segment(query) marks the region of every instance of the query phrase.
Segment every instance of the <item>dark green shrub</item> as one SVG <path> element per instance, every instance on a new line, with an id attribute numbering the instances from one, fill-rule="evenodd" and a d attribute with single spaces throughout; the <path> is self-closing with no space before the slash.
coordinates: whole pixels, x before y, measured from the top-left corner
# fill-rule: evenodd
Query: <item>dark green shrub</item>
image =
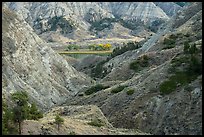
<path id="1" fill-rule="evenodd" d="M 106 28 L 110 28 L 109 29 L 113 28 L 112 22 L 115 22 L 115 19 L 113 18 L 104 18 L 98 21 L 92 22 L 90 27 L 89 30 L 91 31 L 95 31 L 93 30 L 97 31 L 101 31 Z"/>
<path id="2" fill-rule="evenodd" d="M 191 45 L 189 49 L 189 53 L 192 54 L 196 53 L 198 50 L 199 49 L 197 49 L 195 44 Z"/>
<path id="3" fill-rule="evenodd" d="M 184 85 L 191 81 L 191 76 L 188 75 L 184 72 L 176 72 L 174 76 L 173 74 L 170 78 L 170 81 L 175 81 L 173 82 L 180 83 L 182 85 Z"/>
<path id="4" fill-rule="evenodd" d="M 72 131 L 67 135 L 75 135 L 77 134 L 73 131 Z"/>
<path id="5" fill-rule="evenodd" d="M 136 73 L 140 68 L 140 66 L 138 61 L 137 60 L 135 61 L 130 63 L 130 69 L 134 70 Z"/>
<path id="6" fill-rule="evenodd" d="M 43 116 L 43 115 L 41 111 L 39 111 L 35 103 L 32 103 L 30 108 L 29 111 L 28 119 L 33 120 L 31 119 L 36 120 L 37 120 L 44 117 Z"/>
<path id="7" fill-rule="evenodd" d="M 169 39 L 176 40 L 177 38 L 177 36 L 173 34 L 172 33 L 169 37 Z"/>
<path id="8" fill-rule="evenodd" d="M 197 53 L 199 49 L 196 47 L 196 44 L 190 45 L 189 44 L 187 41 L 184 43 L 184 53 L 186 54 L 190 53 L 188 54 L 193 54 Z"/>
<path id="9" fill-rule="evenodd" d="M 188 41 L 184 42 L 184 52 L 185 54 L 189 53 L 189 50 L 190 46 L 188 42 L 186 42 Z"/>
<path id="10" fill-rule="evenodd" d="M 188 33 L 183 35 L 186 37 L 190 37 L 190 34 Z"/>
<path id="11" fill-rule="evenodd" d="M 202 74 L 202 64 L 201 60 L 199 60 L 196 56 L 192 55 L 191 56 L 188 68 L 187 69 L 187 73 L 190 75 L 196 75 L 197 76 Z"/>
<path id="12" fill-rule="evenodd" d="M 78 96 L 84 96 L 84 94 L 83 93 L 79 93 Z"/>
<path id="13" fill-rule="evenodd" d="M 59 32 L 62 34 L 67 34 L 73 32 L 74 29 L 76 29 L 76 27 L 73 22 L 74 21 L 68 20 L 66 20 L 63 16 L 59 16 L 59 17 L 56 16 L 48 20 L 48 23 L 51 27 L 45 31 L 56 31 L 59 26 L 62 30 Z"/>
<path id="14" fill-rule="evenodd" d="M 160 86 L 160 91 L 165 94 L 171 93 L 171 92 L 175 90 L 176 86 L 179 85 L 182 87 L 188 84 L 192 81 L 196 79 L 199 75 L 202 75 L 202 61 L 199 57 L 199 54 L 194 54 L 196 51 L 196 46 L 189 47 L 187 42 L 185 42 L 185 44 L 186 46 L 184 51 L 188 51 L 189 53 L 188 49 L 192 48 L 191 54 L 187 54 L 174 58 L 171 62 L 172 66 L 167 71 L 173 74 L 167 81 L 163 82 Z"/>
<path id="15" fill-rule="evenodd" d="M 128 86 L 119 86 L 117 87 L 110 92 L 112 93 L 116 93 L 120 92 L 126 87 Z"/>
<path id="16" fill-rule="evenodd" d="M 72 50 L 77 50 L 81 47 L 80 46 L 75 44 L 72 44 L 68 45 L 66 50 L 69 50 L 67 51 Z"/>
<path id="17" fill-rule="evenodd" d="M 104 89 L 109 88 L 109 86 L 104 86 L 100 84 L 98 84 L 94 86 L 85 91 L 85 94 L 88 95 L 89 95 L 96 92 Z"/>
<path id="18" fill-rule="evenodd" d="M 179 71 L 181 72 L 177 72 L 169 78 L 170 79 L 166 81 L 161 84 L 159 88 L 161 93 L 168 94 L 174 91 L 175 91 L 176 87 L 177 89 L 177 84 L 180 84 L 180 86 L 184 86 L 186 85 L 197 78 L 198 75 L 192 74 L 190 74 L 189 76 L 188 71 L 181 71 L 183 72 Z"/>
<path id="19" fill-rule="evenodd" d="M 149 63 L 148 59 L 149 61 L 149 57 L 146 55 L 144 55 L 142 56 L 136 60 L 130 63 L 129 68 L 135 71 L 136 72 L 140 70 L 140 69 L 144 67 L 148 67 Z"/>
<path id="20" fill-rule="evenodd" d="M 91 77 L 98 78 L 102 78 L 106 76 L 107 75 L 107 71 L 104 67 L 103 69 L 103 65 L 107 62 L 107 60 L 103 60 L 105 61 L 102 61 L 96 64 L 96 65 L 91 71 Z"/>
<path id="21" fill-rule="evenodd" d="M 166 45 L 172 45 L 176 43 L 177 42 L 173 39 L 165 38 L 163 44 Z"/>
<path id="22" fill-rule="evenodd" d="M 128 94 L 126 95 L 131 95 L 135 92 L 134 91 L 133 89 L 129 89 L 129 91 L 128 89 L 126 93 Z"/>
<path id="23" fill-rule="evenodd" d="M 104 126 L 104 125 L 100 119 L 95 119 L 92 121 L 87 123 L 90 124 L 88 125 L 95 126 L 99 127 Z"/>
<path id="24" fill-rule="evenodd" d="M 116 56 L 120 55 L 130 50 L 134 50 L 139 48 L 143 45 L 141 44 L 145 41 L 138 42 L 134 41 L 136 42 L 133 41 L 129 42 L 126 44 L 124 42 L 122 47 L 116 47 L 113 51 L 111 55 L 112 58 Z"/>
<path id="25" fill-rule="evenodd" d="M 143 67 L 147 67 L 148 66 L 148 62 L 149 58 L 147 55 L 145 55 L 141 56 L 141 57 L 137 59 L 137 64 L 138 62 L 139 66 Z"/>
<path id="26" fill-rule="evenodd" d="M 159 88 L 161 93 L 166 94 L 168 94 L 172 92 L 176 89 L 176 82 L 169 80 L 171 81 L 165 81 L 161 84 Z"/>
<path id="27" fill-rule="evenodd" d="M 153 21 L 149 27 L 148 27 L 152 32 L 156 33 L 161 25 L 161 23 L 162 25 L 165 21 L 161 19 L 156 19 L 158 20 Z"/>
<path id="28" fill-rule="evenodd" d="M 58 130 L 59 132 L 60 128 L 60 125 L 64 123 L 64 119 L 57 114 L 55 117 L 55 123 L 57 124 Z"/>
<path id="29" fill-rule="evenodd" d="M 172 58 L 171 64 L 174 66 L 172 67 L 177 67 L 181 65 L 183 63 L 188 63 L 190 61 L 190 57 L 188 56 L 182 56 L 178 57 L 177 57 L 173 59 Z"/>
<path id="30" fill-rule="evenodd" d="M 150 58 L 146 55 L 144 55 L 142 56 L 143 60 L 148 60 Z"/>
<path id="31" fill-rule="evenodd" d="M 139 26 L 147 27 L 143 24 L 145 24 L 144 21 L 136 19 L 134 20 L 124 20 L 120 18 L 119 21 L 119 22 L 123 27 L 128 28 L 132 30 L 136 30 L 138 27 Z"/>
<path id="32" fill-rule="evenodd" d="M 174 45 L 168 45 L 164 47 L 163 46 L 162 50 L 174 48 L 176 46 Z"/>

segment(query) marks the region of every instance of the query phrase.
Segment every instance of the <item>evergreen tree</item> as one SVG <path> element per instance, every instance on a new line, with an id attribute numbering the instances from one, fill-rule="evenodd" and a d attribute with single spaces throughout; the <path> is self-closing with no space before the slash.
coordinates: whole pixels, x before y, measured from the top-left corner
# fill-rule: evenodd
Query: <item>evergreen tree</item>
<path id="1" fill-rule="evenodd" d="M 187 70 L 190 76 L 191 75 L 198 75 L 202 74 L 202 63 L 196 56 L 192 55 L 191 54 L 190 62 L 189 66 Z"/>
<path id="2" fill-rule="evenodd" d="M 4 111 L 3 120 L 3 130 L 4 134 L 16 134 L 15 129 L 15 124 L 18 124 L 18 133 L 21 134 L 21 128 L 22 122 L 26 119 L 32 119 L 37 120 L 42 117 L 43 117 L 42 113 L 39 111 L 38 110 L 35 104 L 31 104 L 31 107 L 29 106 L 28 99 L 29 101 L 28 96 L 26 92 L 16 92 L 12 94 L 11 93 L 11 97 L 12 101 L 16 104 L 14 106 L 8 109 L 8 107 L 4 104 L 3 103 L 4 108 L 3 113 Z"/>
<path id="3" fill-rule="evenodd" d="M 35 103 L 32 103 L 30 108 L 29 111 L 29 115 L 28 119 L 38 120 L 38 119 L 43 117 L 42 111 L 41 113 L 37 108 L 37 107 Z"/>
<path id="4" fill-rule="evenodd" d="M 23 121 L 24 120 L 28 117 L 28 113 L 29 109 L 28 104 L 28 94 L 27 96 L 26 92 L 17 92 L 12 94 L 12 98 L 13 100 L 16 104 L 12 110 L 15 115 L 14 115 L 13 119 L 15 123 L 18 123 L 18 128 L 20 129 L 18 129 L 20 136 L 21 134 L 21 125 Z"/>
<path id="5" fill-rule="evenodd" d="M 192 54 L 196 53 L 197 51 L 196 45 L 195 44 L 191 45 L 191 47 L 189 49 L 189 53 Z"/>
<path id="6" fill-rule="evenodd" d="M 16 134 L 17 132 L 17 130 L 15 126 L 13 121 L 13 117 L 14 115 L 12 111 L 5 102 L 3 99 L 2 104 L 2 133 L 3 135 Z"/>
<path id="7" fill-rule="evenodd" d="M 184 52 L 185 54 L 189 52 L 189 50 L 190 46 L 188 42 L 185 42 L 184 45 Z"/>
<path id="8" fill-rule="evenodd" d="M 58 127 L 58 132 L 60 130 L 60 126 L 64 121 L 64 119 L 62 118 L 57 114 L 55 118 L 55 123 L 56 123 Z"/>

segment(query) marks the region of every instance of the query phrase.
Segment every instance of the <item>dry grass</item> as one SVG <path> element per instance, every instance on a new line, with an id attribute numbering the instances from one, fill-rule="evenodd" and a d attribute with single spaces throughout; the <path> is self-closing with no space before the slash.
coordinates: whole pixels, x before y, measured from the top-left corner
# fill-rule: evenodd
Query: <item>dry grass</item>
<path id="1" fill-rule="evenodd" d="M 120 38 L 114 37 L 112 38 L 107 38 L 104 40 L 109 41 L 138 41 L 138 42 L 144 39 L 144 38 L 137 37 L 127 38 Z M 94 40 L 89 40 L 92 41 L 102 41 L 105 39 L 92 39 Z"/>
<path id="2" fill-rule="evenodd" d="M 107 50 L 109 51 L 58 51 L 59 54 L 99 54 L 112 53 L 112 50 Z"/>

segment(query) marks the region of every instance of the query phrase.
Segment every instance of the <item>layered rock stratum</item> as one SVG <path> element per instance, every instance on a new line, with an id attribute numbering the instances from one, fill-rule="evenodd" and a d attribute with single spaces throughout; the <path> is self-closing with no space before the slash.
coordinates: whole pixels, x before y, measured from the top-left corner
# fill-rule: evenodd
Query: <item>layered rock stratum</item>
<path id="1" fill-rule="evenodd" d="M 18 16 L 13 12 L 6 8 L 3 8 L 2 15 L 2 44 L 2 72 L 3 92 L 6 96 L 13 92 L 20 91 L 24 90 L 28 92 L 30 98 L 36 102 L 41 109 L 47 109 L 55 105 L 59 105 L 68 98 L 76 94 L 81 89 L 91 84 L 91 79 L 85 75 L 77 71 L 70 65 L 67 62 L 63 57 L 56 53 L 50 48 L 49 44 L 42 40 L 24 20 L 18 18 Z"/>

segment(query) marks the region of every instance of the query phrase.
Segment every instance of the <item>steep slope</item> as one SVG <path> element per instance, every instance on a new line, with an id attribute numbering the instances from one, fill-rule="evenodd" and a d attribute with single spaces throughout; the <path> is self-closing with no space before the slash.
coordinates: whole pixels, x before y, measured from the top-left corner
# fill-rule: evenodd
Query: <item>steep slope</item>
<path id="1" fill-rule="evenodd" d="M 122 9 L 127 12 L 121 12 L 119 13 L 123 15 L 121 15 L 123 19 L 128 19 L 126 20 L 132 19 L 136 19 L 138 18 L 145 22 L 145 23 L 149 21 L 155 20 L 157 18 L 162 18 L 166 19 L 170 18 L 165 14 L 166 13 L 159 8 L 157 7 L 156 6 L 153 2 L 146 3 L 142 2 L 137 2 L 139 3 L 130 3 L 130 5 L 124 7 L 130 7 L 127 9 Z M 137 4 L 137 6 L 134 5 Z"/>
<path id="2" fill-rule="evenodd" d="M 139 129 L 144 132 L 158 135 L 167 134 L 167 135 L 174 134 L 185 135 L 183 134 L 202 135 L 202 75 L 198 76 L 196 79 L 189 83 L 185 86 L 180 86 L 182 85 L 177 83 L 176 90 L 169 94 L 165 95 L 160 92 L 160 86 L 163 82 L 168 80 L 171 75 L 169 73 L 169 69 L 172 65 L 171 62 L 173 58 L 178 57 L 182 54 L 182 47 L 181 47 L 170 50 L 167 50 L 162 52 L 152 53 L 147 54 L 153 64 L 137 73 L 130 79 L 125 81 L 121 81 L 113 85 L 109 88 L 102 90 L 88 96 L 80 96 L 76 97 L 68 102 L 66 104 L 94 104 L 100 107 L 102 111 L 107 118 L 114 127 L 137 129 Z M 122 85 L 128 86 L 118 93 L 112 93 L 112 90 Z M 126 93 L 130 90 L 133 90 L 133 94 L 129 95 Z M 111 81 L 106 82 L 106 84 L 110 85 Z M 99 83 L 103 84 L 102 82 Z"/>
<path id="3" fill-rule="evenodd" d="M 184 44 L 185 41 L 189 41 L 192 42 L 202 39 L 202 4 L 198 2 L 194 2 L 196 3 L 187 4 L 190 5 L 185 7 L 181 10 L 165 24 L 162 25 L 160 31 L 157 31 L 160 33 L 155 34 L 152 39 L 148 40 L 150 41 L 146 43 L 146 51 L 161 50 L 164 46 L 163 42 L 165 38 L 167 38 L 171 35 L 175 35 L 176 37 L 176 41 L 175 45 L 178 44 L 176 45 Z M 153 38 L 154 39 L 156 40 L 153 42 L 151 42 Z"/>
<path id="4" fill-rule="evenodd" d="M 202 135 L 202 39 L 200 35 L 202 32 L 202 12 L 201 3 L 192 3 L 175 16 L 163 29 L 161 28 L 162 35 L 156 34 L 148 42 L 148 44 L 144 44 L 141 49 L 126 52 L 113 58 L 104 64 L 103 68 L 107 68 L 108 72 L 107 76 L 97 83 L 110 87 L 107 88 L 88 95 L 81 96 L 81 94 L 66 103 L 69 104 L 94 104 L 100 107 L 103 113 L 114 127 L 137 129 L 153 134 L 160 135 Z M 143 61 L 145 56 L 148 61 L 140 64 L 143 67 L 139 70 L 135 64 L 135 71 L 130 70 L 130 64 L 135 61 Z M 174 42 L 173 47 L 167 48 L 164 42 L 165 38 L 173 37 Z M 196 49 L 194 53 L 187 53 L 184 49 L 184 44 L 186 42 Z M 118 89 L 118 93 L 113 93 L 114 89 Z M 152 39 L 156 39 L 153 44 L 150 44 Z M 191 13 L 192 17 L 189 17 L 189 13 Z M 177 28 L 175 24 L 180 24 Z M 161 86 L 165 83 L 167 83 L 165 86 Z M 171 84 L 176 81 L 175 85 Z M 164 87 L 166 90 L 161 90 Z M 144 45 L 151 45 L 147 47 Z M 147 50 L 142 51 L 143 48 Z M 181 18 L 179 17 L 181 12 Z"/>
<path id="5" fill-rule="evenodd" d="M 196 3 L 192 3 L 191 5 L 184 7 L 184 8 L 183 10 L 178 12 L 177 16 L 175 18 L 175 22 L 173 26 L 174 28 L 178 28 L 179 27 L 185 23 L 187 21 L 193 16 L 201 10 L 202 10 L 202 3 L 200 2 L 194 2 Z"/>
<path id="6" fill-rule="evenodd" d="M 181 8 L 182 7 L 173 2 L 154 2 L 156 6 L 159 6 L 166 14 L 167 15 L 171 17 L 177 13 Z"/>
<path id="7" fill-rule="evenodd" d="M 10 93 L 15 92 L 21 90 L 27 91 L 31 100 L 35 101 L 41 109 L 45 110 L 55 105 L 59 105 L 60 104 L 70 97 L 76 94 L 81 89 L 86 86 L 90 84 L 91 79 L 84 75 L 78 72 L 72 67 L 59 55 L 52 50 L 46 42 L 42 40 L 34 33 L 32 28 L 23 20 L 20 19 L 15 13 L 4 7 L 3 6 L 2 15 L 2 44 L 2 74 L 3 94 L 7 97 Z"/>

